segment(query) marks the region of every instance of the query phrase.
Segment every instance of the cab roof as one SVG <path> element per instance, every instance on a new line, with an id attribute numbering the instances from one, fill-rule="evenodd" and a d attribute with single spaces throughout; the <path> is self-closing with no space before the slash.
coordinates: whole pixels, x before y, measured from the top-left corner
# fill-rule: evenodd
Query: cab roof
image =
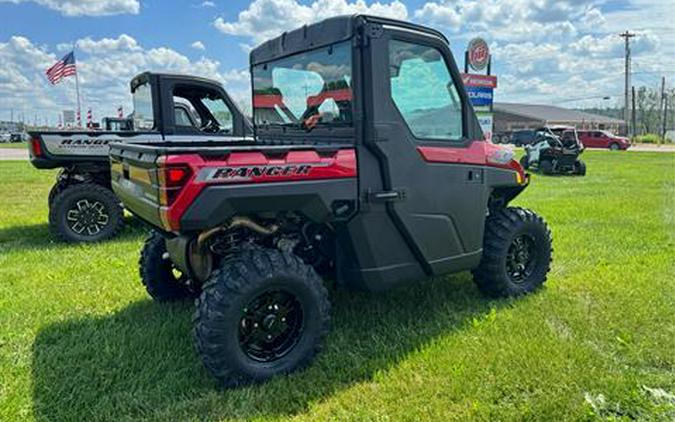
<path id="1" fill-rule="evenodd" d="M 294 54 L 346 40 L 359 33 L 359 28 L 363 27 L 370 23 L 417 32 L 436 37 L 448 43 L 447 38 L 440 32 L 431 28 L 400 20 L 360 14 L 333 17 L 310 25 L 305 25 L 292 31 L 286 32 L 275 38 L 266 41 L 251 51 L 250 56 L 250 62 L 252 66 Z"/>
<path id="2" fill-rule="evenodd" d="M 164 79 L 177 79 L 188 82 L 194 82 L 202 84 L 214 85 L 222 87 L 221 83 L 215 80 L 198 76 L 191 75 L 156 72 L 147 71 L 139 74 L 132 78 L 130 85 L 131 85 L 132 91 L 136 86 L 153 78 Z"/>

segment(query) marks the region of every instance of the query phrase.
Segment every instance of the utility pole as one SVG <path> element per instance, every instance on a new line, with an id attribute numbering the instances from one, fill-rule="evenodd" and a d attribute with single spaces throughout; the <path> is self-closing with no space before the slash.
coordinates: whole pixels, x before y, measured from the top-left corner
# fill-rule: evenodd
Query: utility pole
<path id="1" fill-rule="evenodd" d="M 630 138 L 632 143 L 636 135 L 637 137 L 637 123 L 636 102 L 635 87 L 633 86 L 631 87 L 632 91 L 631 93 L 632 107 L 632 129 L 633 137 Z"/>
<path id="2" fill-rule="evenodd" d="M 625 42 L 625 91 L 624 114 L 624 119 L 628 135 L 630 135 L 629 127 L 630 119 L 630 103 L 631 71 L 631 60 L 630 39 L 636 36 L 634 33 L 630 33 L 627 29 L 624 33 L 619 34 L 620 37 L 624 38 Z"/>
<path id="3" fill-rule="evenodd" d="M 665 76 L 663 76 L 662 79 L 661 90 L 661 94 L 660 109 L 662 113 L 661 117 L 663 130 L 662 134 L 662 138 L 665 142 L 665 131 L 666 123 L 665 125 L 666 115 L 666 110 L 665 112 L 666 107 L 665 84 Z"/>
<path id="4" fill-rule="evenodd" d="M 668 105 L 668 98 L 666 97 L 665 96 L 664 101 L 663 119 L 662 136 L 665 143 L 666 134 L 667 130 Z"/>

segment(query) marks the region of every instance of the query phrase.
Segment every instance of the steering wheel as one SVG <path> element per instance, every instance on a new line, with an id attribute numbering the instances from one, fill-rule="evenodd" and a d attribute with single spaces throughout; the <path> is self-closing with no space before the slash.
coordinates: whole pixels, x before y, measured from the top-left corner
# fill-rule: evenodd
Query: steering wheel
<path id="1" fill-rule="evenodd" d="M 209 118 L 201 127 L 200 129 L 204 132 L 209 133 L 218 133 L 220 130 L 220 126 L 216 119 L 214 118 Z"/>

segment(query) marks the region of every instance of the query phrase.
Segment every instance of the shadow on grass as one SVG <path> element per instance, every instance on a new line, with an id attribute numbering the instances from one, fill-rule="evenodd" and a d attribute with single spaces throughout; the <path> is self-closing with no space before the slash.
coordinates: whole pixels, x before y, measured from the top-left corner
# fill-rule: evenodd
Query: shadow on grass
<path id="1" fill-rule="evenodd" d="M 144 417 L 182 419 L 276 417 L 291 416 L 307 410 L 310 403 L 324 400 L 356 383 L 369 380 L 377 373 L 394 367 L 408 355 L 439 336 L 445 336 L 466 328 L 475 317 L 479 319 L 499 303 L 480 298 L 467 273 L 424 283 L 377 296 L 340 290 L 333 292 L 333 330 L 327 340 L 324 350 L 309 369 L 287 376 L 277 377 L 268 383 L 221 391 L 202 367 L 191 345 L 190 320 L 193 306 L 189 303 L 161 305 L 146 301 L 137 302 L 112 315 L 100 317 L 85 317 L 48 326 L 39 332 L 34 343 L 32 368 L 35 417 L 40 420 L 88 420 L 106 415 L 120 419 Z"/>
<path id="2" fill-rule="evenodd" d="M 62 248 L 74 245 L 74 244 L 60 241 L 49 231 L 49 224 L 46 222 L 35 224 L 5 227 L 0 229 L 0 251 L 5 250 L 19 251 L 29 249 L 34 250 L 39 249 Z M 125 226 L 121 234 L 110 241 L 122 240 L 127 240 L 149 230 L 148 226 L 139 220 L 132 217 L 125 217 Z"/>

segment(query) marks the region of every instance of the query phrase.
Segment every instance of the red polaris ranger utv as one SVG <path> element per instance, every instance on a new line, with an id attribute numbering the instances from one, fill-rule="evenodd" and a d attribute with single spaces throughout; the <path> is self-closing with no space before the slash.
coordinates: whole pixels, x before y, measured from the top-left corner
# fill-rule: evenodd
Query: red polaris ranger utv
<path id="1" fill-rule="evenodd" d="M 155 228 L 141 252 L 140 275 L 151 297 L 160 301 L 197 297 L 193 339 L 207 369 L 226 386 L 261 380 L 303 367 L 312 360 L 329 328 L 329 298 L 322 280 L 331 279 L 341 286 L 379 291 L 404 283 L 471 269 L 480 291 L 493 296 L 516 296 L 534 291 L 546 280 L 551 258 L 551 235 L 544 220 L 529 210 L 507 206 L 528 184 L 528 177 L 509 151 L 484 141 L 445 36 L 435 30 L 403 22 L 367 16 L 336 17 L 289 32 L 254 49 L 251 54 L 255 140 L 132 144 L 111 144 L 112 187 L 127 208 Z"/>

